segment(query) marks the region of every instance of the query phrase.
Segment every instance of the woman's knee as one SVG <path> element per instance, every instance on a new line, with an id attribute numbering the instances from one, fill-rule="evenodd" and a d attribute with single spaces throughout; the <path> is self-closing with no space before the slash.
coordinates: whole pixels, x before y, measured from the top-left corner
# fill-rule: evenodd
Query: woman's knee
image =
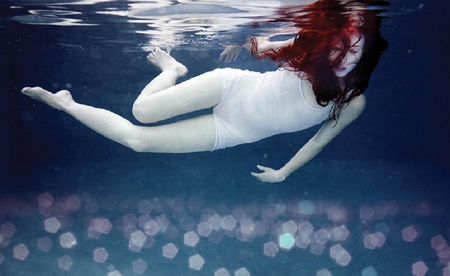
<path id="1" fill-rule="evenodd" d="M 134 102 L 132 109 L 132 113 L 136 120 L 137 120 L 141 123 L 153 123 L 159 121 L 155 112 L 155 108 L 153 108 L 153 106 L 152 102 L 147 100 L 148 101 L 143 102 L 143 101 L 138 100 Z"/>

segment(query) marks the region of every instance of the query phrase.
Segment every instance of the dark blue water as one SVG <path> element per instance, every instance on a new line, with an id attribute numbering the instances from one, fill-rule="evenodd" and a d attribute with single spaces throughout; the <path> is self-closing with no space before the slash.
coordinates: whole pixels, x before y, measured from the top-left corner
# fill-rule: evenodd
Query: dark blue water
<path id="1" fill-rule="evenodd" d="M 383 23 L 382 33 L 390 44 L 374 74 L 366 94 L 368 102 L 365 112 L 319 155 L 280 184 L 262 184 L 250 175 L 259 164 L 277 168 L 285 164 L 315 132 L 315 128 L 298 133 L 281 135 L 252 144 L 214 152 L 187 154 L 155 154 L 137 153 L 105 139 L 67 115 L 21 95 L 19 91 L 24 86 L 41 86 L 52 91 L 68 88 L 78 102 L 108 109 L 136 123 L 131 113 L 131 106 L 140 90 L 159 73 L 146 59 L 148 46 L 171 44 L 173 56 L 189 68 L 188 78 L 216 68 L 229 66 L 258 71 L 274 70 L 275 66 L 269 61 L 253 60 L 249 53 L 241 53 L 238 61 L 226 65 L 218 59 L 225 42 L 241 42 L 249 35 L 263 34 L 275 26 L 251 27 L 247 22 L 263 19 L 271 8 L 263 0 L 259 6 L 233 3 L 207 7 L 220 12 L 220 22 L 198 15 L 197 21 L 173 13 L 190 12 L 166 10 L 166 15 L 158 20 L 121 15 L 134 9 L 136 3 L 124 1 L 47 2 L 25 0 L 21 1 L 3 1 L 0 5 L 1 170 L 0 175 L 0 275 L 319 275 L 450 275 L 449 220 L 448 188 L 450 159 L 448 112 L 450 25 L 448 20 L 449 4 L 445 1 L 392 1 L 389 16 Z M 184 244 L 184 234 L 194 231 L 201 238 L 194 248 Z M 190 267 L 189 259 L 199 253 L 206 263 L 198 270 Z M 163 256 L 163 247 L 171 243 L 179 250 L 173 259 Z M 289 249 L 282 249 L 280 238 L 297 238 L 298 244 Z M 274 246 L 279 250 L 273 257 L 265 255 L 264 248 Z M 312 234 L 297 228 L 307 222 L 313 226 Z M 306 248 L 300 247 L 301 233 L 310 238 Z M 236 221 L 236 227 L 227 230 L 226 217 Z M 231 7 L 251 11 L 244 15 L 230 11 Z M 200 229 L 208 221 L 211 234 Z M 157 3 L 147 3 L 146 10 L 152 10 Z M 107 260 L 101 260 L 101 252 L 108 252 Z M 150 225 L 158 225 L 159 230 L 153 233 Z M 96 227 L 98 221 L 109 223 Z M 65 22 L 62 18 L 79 20 Z M 176 3 L 168 0 L 166 6 Z"/>

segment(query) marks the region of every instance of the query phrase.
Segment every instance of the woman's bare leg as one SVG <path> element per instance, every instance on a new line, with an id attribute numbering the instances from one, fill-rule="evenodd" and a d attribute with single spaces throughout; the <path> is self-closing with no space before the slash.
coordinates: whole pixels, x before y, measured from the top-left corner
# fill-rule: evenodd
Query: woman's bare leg
<path id="1" fill-rule="evenodd" d="M 174 86 L 177 79 L 187 73 L 187 68 L 183 65 L 175 60 L 170 54 L 158 48 L 148 55 L 148 60 L 163 71 L 146 86 L 136 100 L 133 106 L 133 114 L 137 120 L 143 123 L 151 123 L 174 117 L 178 115 L 187 113 L 198 110 L 212 107 L 219 103 L 222 96 L 222 82 L 221 78 L 217 72 L 209 72 Z"/>
<path id="2" fill-rule="evenodd" d="M 151 127 L 136 126 L 122 117 L 107 110 L 80 104 L 74 101 L 69 91 L 65 90 L 60 91 L 54 94 L 39 87 L 31 88 L 27 87 L 22 90 L 22 93 L 47 104 L 52 107 L 66 112 L 90 128 L 102 135 L 112 140 L 139 152 L 162 152 L 175 153 L 205 151 L 213 149 L 215 141 L 215 127 L 212 115 L 208 115 L 161 126 Z"/>

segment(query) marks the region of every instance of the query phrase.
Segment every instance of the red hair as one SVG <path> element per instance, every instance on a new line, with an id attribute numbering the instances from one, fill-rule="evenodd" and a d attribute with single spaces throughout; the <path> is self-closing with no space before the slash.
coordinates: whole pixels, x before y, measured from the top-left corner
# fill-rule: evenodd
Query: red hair
<path id="1" fill-rule="evenodd" d="M 283 8 L 279 13 L 283 16 L 276 21 L 289 21 L 301 28 L 297 34 L 292 45 L 276 49 L 271 49 L 263 52 L 259 51 L 256 39 L 252 38 L 249 39 L 252 45 L 252 53 L 255 58 L 262 58 L 269 57 L 278 63 L 281 68 L 301 73 L 301 76 L 311 82 L 317 103 L 322 106 L 327 106 L 331 101 L 334 105 L 330 113 L 330 119 L 336 119 L 339 111 L 343 105 L 363 93 L 367 87 L 371 74 L 378 63 L 380 56 L 387 46 L 387 42 L 381 38 L 379 27 L 381 20 L 378 16 L 379 11 L 374 13 L 372 9 L 365 11 L 363 16 L 364 24 L 356 28 L 351 24 L 355 23 L 349 20 L 348 9 L 339 0 L 322 0 L 303 8 Z M 342 81 L 335 74 L 332 68 L 339 64 L 351 46 L 349 37 L 351 33 L 359 33 L 366 38 L 363 50 L 363 55 L 355 69 L 348 73 Z M 335 40 L 339 40 L 344 46 L 344 51 L 334 60 L 328 60 Z M 378 3 L 383 1 L 375 1 Z"/>

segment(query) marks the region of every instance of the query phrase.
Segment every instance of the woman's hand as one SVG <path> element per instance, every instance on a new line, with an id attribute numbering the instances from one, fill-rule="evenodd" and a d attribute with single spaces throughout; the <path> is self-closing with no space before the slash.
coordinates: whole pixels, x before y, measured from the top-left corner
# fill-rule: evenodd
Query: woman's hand
<path id="1" fill-rule="evenodd" d="M 220 60 L 222 60 L 225 56 L 225 63 L 230 63 L 228 62 L 236 61 L 243 47 L 238 45 L 228 45 L 230 46 L 226 46 L 224 50 L 220 55 L 219 61 Z"/>
<path id="2" fill-rule="evenodd" d="M 273 183 L 280 182 L 284 181 L 286 177 L 278 170 L 274 170 L 274 169 L 258 165 L 257 168 L 264 172 L 258 173 L 256 173 L 252 172 L 251 174 L 259 180 L 263 182 L 268 182 Z"/>

